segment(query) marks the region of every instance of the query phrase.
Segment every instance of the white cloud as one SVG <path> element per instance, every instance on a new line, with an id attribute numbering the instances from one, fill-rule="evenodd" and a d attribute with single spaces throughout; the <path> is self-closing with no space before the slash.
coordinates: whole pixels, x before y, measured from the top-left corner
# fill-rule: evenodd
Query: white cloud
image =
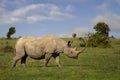
<path id="1" fill-rule="evenodd" d="M 91 32 L 89 28 L 87 27 L 78 27 L 74 29 L 73 29 L 72 33 L 76 33 L 78 37 L 83 37 L 87 36 L 88 33 Z"/>
<path id="2" fill-rule="evenodd" d="M 62 20 L 66 18 L 74 18 L 76 16 L 72 16 L 72 15 L 67 13 L 63 13 L 59 11 L 51 11 L 50 14 L 51 19 L 56 20 Z"/>
<path id="3" fill-rule="evenodd" d="M 0 15 L 4 15 L 5 14 L 9 12 L 4 9 L 5 8 L 0 7 Z"/>
<path id="4" fill-rule="evenodd" d="M 120 4 L 120 0 L 116 0 L 117 3 Z"/>
<path id="5" fill-rule="evenodd" d="M 74 18 L 75 16 L 72 15 L 67 12 L 63 12 L 61 8 L 59 6 L 52 4 L 32 4 L 30 5 L 16 9 L 12 11 L 8 11 L 5 9 L 4 8 L 0 8 L 0 11 L 2 11 L 2 13 L 0 13 L 0 18 L 1 16 L 0 20 L 0 24 L 12 23 L 21 22 L 26 22 L 31 23 L 40 21 L 45 20 L 61 20 Z"/>
<path id="6" fill-rule="evenodd" d="M 97 8 L 99 13 L 96 17 L 92 19 L 92 22 L 95 24 L 99 22 L 104 22 L 108 24 L 112 32 L 116 32 L 116 31 L 120 32 L 120 15 L 116 13 L 112 12 L 111 8 L 110 10 L 111 3 L 115 2 L 119 2 L 120 4 L 120 0 L 116 0 L 114 1 L 110 0 L 106 0 L 105 2 L 100 5 L 97 6 Z M 102 13 L 101 14 L 101 12 L 102 12 Z"/>
<path id="7" fill-rule="evenodd" d="M 86 37 L 88 33 L 92 32 L 92 30 L 87 27 L 76 27 L 72 30 L 71 31 L 71 32 L 65 34 L 61 34 L 60 37 L 72 37 L 72 34 L 75 33 L 77 34 L 77 37 Z"/>
<path id="8" fill-rule="evenodd" d="M 92 20 L 95 25 L 97 22 L 104 22 L 109 25 L 109 26 L 112 32 L 113 31 L 120 31 L 120 15 L 109 13 L 105 14 L 96 16 L 93 20 Z"/>
<path id="9" fill-rule="evenodd" d="M 102 11 L 106 11 L 108 7 L 108 3 L 106 2 L 96 7 L 97 9 Z"/>
<path id="10" fill-rule="evenodd" d="M 18 8 L 19 7 L 27 4 L 27 0 L 10 0 L 12 1 L 8 0 L 0 0 L 0 7 L 2 7 L 6 8 L 7 6 L 11 7 L 12 6 L 14 8 Z"/>
<path id="11" fill-rule="evenodd" d="M 35 15 L 33 16 L 28 16 L 26 19 L 27 22 L 29 23 L 33 23 L 39 21 L 48 20 L 49 18 L 45 16 Z"/>
<path id="12" fill-rule="evenodd" d="M 68 12 L 72 12 L 74 10 L 73 7 L 74 6 L 68 5 L 66 8 L 67 13 Z"/>
<path id="13" fill-rule="evenodd" d="M 35 5 L 34 4 L 24 7 L 14 10 L 11 14 L 13 16 L 22 16 L 26 14 L 30 11 L 33 11 L 38 9 L 39 7 L 39 5 Z"/>

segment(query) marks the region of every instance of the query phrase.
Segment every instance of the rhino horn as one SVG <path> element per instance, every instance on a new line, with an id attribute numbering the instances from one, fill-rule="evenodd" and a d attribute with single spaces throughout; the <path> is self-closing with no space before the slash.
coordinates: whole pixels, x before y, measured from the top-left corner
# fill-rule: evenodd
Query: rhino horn
<path id="1" fill-rule="evenodd" d="M 77 48 L 76 46 L 75 48 L 72 49 L 76 51 L 77 49 Z"/>
<path id="2" fill-rule="evenodd" d="M 86 51 L 87 46 L 87 42 L 82 38 L 79 38 L 79 40 L 82 40 L 84 42 L 85 46 L 82 50 L 80 50 L 78 54 L 82 53 L 85 49 Z"/>

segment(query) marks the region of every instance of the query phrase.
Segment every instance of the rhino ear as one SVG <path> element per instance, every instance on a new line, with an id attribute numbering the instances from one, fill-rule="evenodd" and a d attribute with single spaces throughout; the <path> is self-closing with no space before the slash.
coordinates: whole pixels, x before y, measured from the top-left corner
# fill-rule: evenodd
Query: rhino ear
<path id="1" fill-rule="evenodd" d="M 68 41 L 67 46 L 70 47 L 71 47 L 71 41 Z"/>

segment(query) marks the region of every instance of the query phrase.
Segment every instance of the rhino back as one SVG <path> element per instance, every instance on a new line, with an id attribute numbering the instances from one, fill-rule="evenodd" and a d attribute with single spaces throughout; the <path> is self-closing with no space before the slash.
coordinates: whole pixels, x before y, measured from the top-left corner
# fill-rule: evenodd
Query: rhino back
<path id="1" fill-rule="evenodd" d="M 19 39 L 18 40 L 15 46 L 16 54 L 19 55 L 24 54 L 24 44 L 28 41 L 34 40 L 36 38 L 28 37 L 24 37 Z"/>
<path id="2" fill-rule="evenodd" d="M 42 40 L 44 40 L 43 44 L 45 42 L 47 44 L 44 44 L 46 49 L 45 50 L 45 51 L 50 52 L 51 52 L 51 53 L 55 51 L 58 52 L 63 52 L 63 48 L 66 47 L 66 42 L 63 40 L 55 36 L 47 36 Z"/>

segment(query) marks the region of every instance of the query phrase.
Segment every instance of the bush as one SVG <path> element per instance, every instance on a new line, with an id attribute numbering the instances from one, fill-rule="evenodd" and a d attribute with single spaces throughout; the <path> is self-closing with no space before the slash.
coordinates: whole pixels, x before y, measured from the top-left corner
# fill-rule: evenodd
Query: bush
<path id="1" fill-rule="evenodd" d="M 103 48 L 111 47 L 109 39 L 107 36 L 95 33 L 96 34 L 93 34 L 89 37 L 88 42 L 88 46 L 93 47 L 105 47 Z"/>
<path id="2" fill-rule="evenodd" d="M 8 41 L 7 41 L 5 46 L 0 48 L 0 51 L 3 52 L 13 52 L 14 50 L 14 48 L 13 47 L 9 45 Z"/>
<path id="3" fill-rule="evenodd" d="M 2 48 L 0 50 L 2 52 L 13 52 L 14 50 L 15 49 L 11 46 L 6 46 Z"/>

